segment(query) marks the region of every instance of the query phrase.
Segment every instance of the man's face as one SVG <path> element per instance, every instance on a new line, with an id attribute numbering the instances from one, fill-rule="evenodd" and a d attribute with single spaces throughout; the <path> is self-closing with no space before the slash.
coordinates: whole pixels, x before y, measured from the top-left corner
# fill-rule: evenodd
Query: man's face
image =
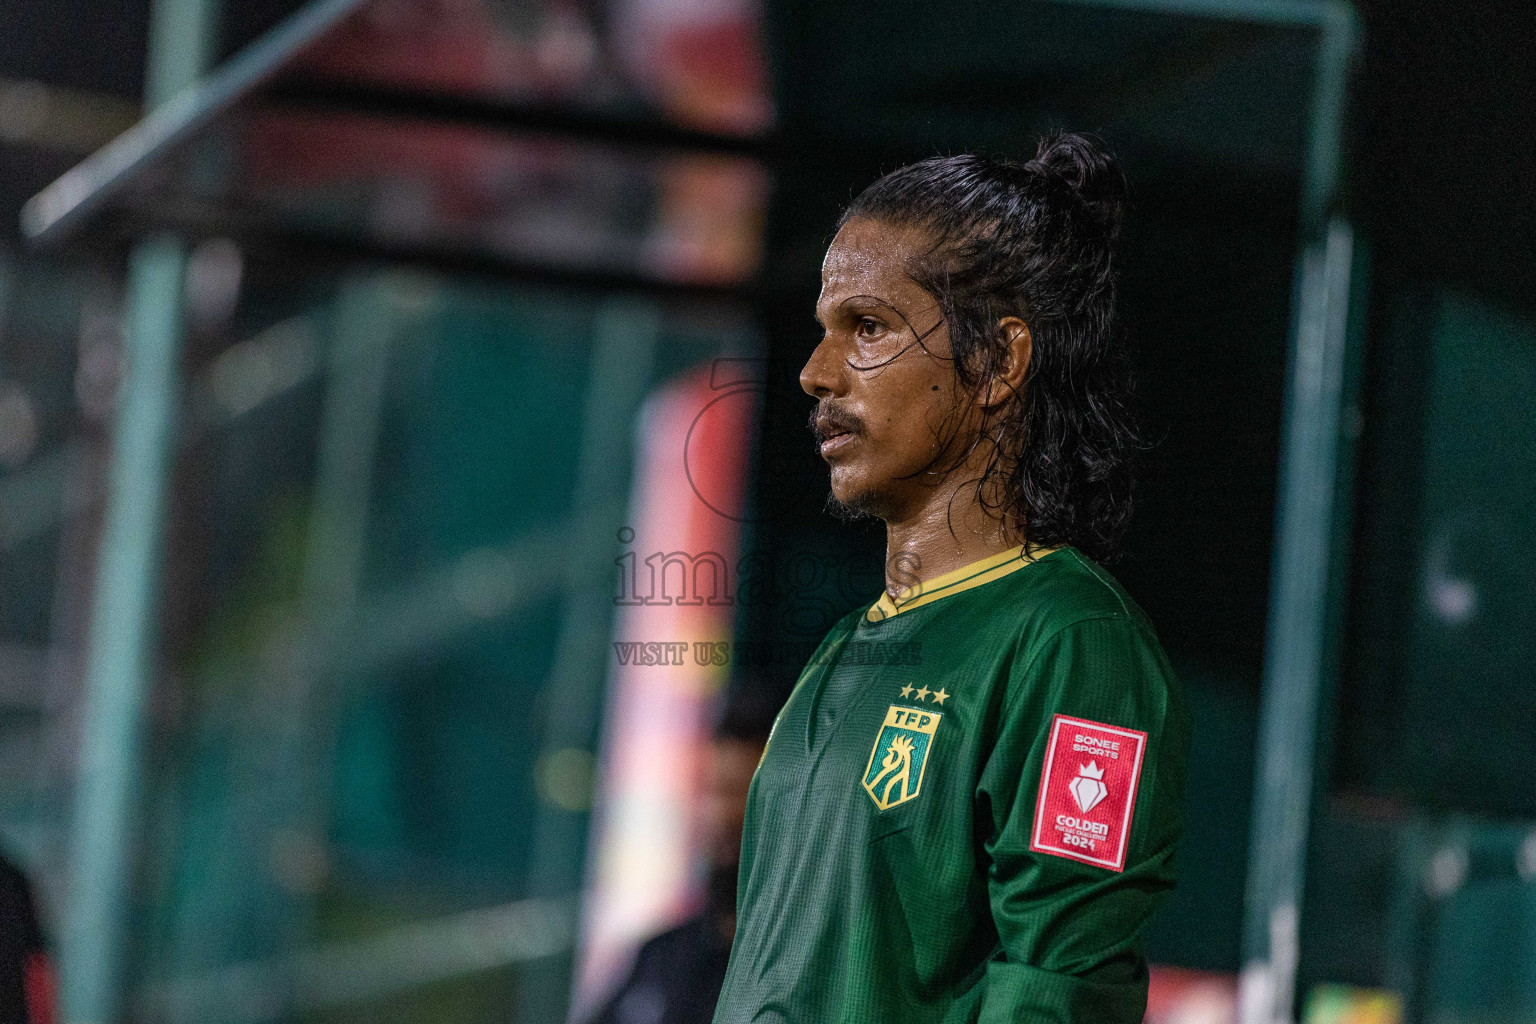
<path id="1" fill-rule="evenodd" d="M 927 240 L 920 230 L 857 217 L 840 229 L 825 257 L 816 316 L 825 331 L 822 340 L 799 375 L 804 392 L 819 400 L 812 422 L 823 458 L 830 464 L 832 496 L 843 506 L 891 520 L 912 513 L 940 479 L 932 471 L 943 437 L 954 434 L 953 417 L 960 399 L 947 329 L 935 297 L 910 279 L 905 269 Z"/>

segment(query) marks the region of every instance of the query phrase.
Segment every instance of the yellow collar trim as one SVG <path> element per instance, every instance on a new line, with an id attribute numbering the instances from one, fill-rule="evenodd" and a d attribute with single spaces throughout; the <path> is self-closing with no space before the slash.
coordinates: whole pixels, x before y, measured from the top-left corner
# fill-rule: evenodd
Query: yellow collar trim
<path id="1" fill-rule="evenodd" d="M 879 622 L 903 612 L 993 581 L 1035 562 L 1060 548 L 1052 547 L 1030 546 L 1027 552 L 1023 544 L 985 558 L 903 590 L 894 598 L 887 592 L 882 592 L 880 598 L 866 613 L 866 621 Z"/>

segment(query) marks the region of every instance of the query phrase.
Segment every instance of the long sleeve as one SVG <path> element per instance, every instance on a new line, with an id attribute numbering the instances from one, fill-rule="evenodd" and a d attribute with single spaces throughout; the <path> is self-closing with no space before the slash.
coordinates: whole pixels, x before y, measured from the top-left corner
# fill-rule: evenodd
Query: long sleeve
<path id="1" fill-rule="evenodd" d="M 1002 951 L 988 964 L 980 1017 L 981 1024 L 1139 1024 L 1145 1011 L 1147 972 L 1140 946 L 1141 931 L 1172 889 L 1188 743 L 1188 721 L 1181 690 L 1149 628 L 1130 614 L 1091 618 L 1066 626 L 1015 667 L 994 745 L 982 769 L 977 790 L 981 826 L 987 827 L 988 896 Z"/>

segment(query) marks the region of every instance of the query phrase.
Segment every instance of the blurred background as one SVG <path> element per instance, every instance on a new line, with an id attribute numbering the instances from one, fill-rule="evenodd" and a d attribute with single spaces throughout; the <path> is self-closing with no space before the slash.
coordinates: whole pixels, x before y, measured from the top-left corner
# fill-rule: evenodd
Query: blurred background
<path id="1" fill-rule="evenodd" d="M 880 592 L 882 531 L 832 521 L 795 376 L 818 338 L 811 316 L 821 256 L 841 205 L 881 172 L 937 152 L 1028 158 L 1048 128 L 1096 131 L 1123 159 L 1135 189 L 1124 245 L 1123 298 L 1152 446 L 1122 580 L 1149 612 L 1194 700 L 1195 735 L 1179 891 L 1152 927 L 1152 1022 L 1536 1022 L 1536 135 L 1536 11 L 1456 0 L 1030 0 L 1014 4 L 739 0 L 8 0 L 0 9 L 0 855 L 0 1015 L 23 1021 L 414 1021 L 653 1024 L 694 1021 L 674 990 L 709 991 L 729 944 L 733 842 L 754 752 L 809 652 L 834 619 Z"/>

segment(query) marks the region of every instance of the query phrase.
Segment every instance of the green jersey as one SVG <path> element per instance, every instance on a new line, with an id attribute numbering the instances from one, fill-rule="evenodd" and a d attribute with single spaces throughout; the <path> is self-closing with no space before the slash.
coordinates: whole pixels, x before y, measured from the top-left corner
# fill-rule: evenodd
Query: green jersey
<path id="1" fill-rule="evenodd" d="M 1029 554 L 1017 547 L 858 610 L 834 626 L 780 714 L 751 788 L 742 848 L 737 933 L 714 1024 L 1003 1024 L 1140 1024 L 1146 1005 L 1147 973 L 1138 935 L 1173 886 L 1189 725 L 1182 691 L 1144 614 L 1107 573 L 1071 547 Z"/>

